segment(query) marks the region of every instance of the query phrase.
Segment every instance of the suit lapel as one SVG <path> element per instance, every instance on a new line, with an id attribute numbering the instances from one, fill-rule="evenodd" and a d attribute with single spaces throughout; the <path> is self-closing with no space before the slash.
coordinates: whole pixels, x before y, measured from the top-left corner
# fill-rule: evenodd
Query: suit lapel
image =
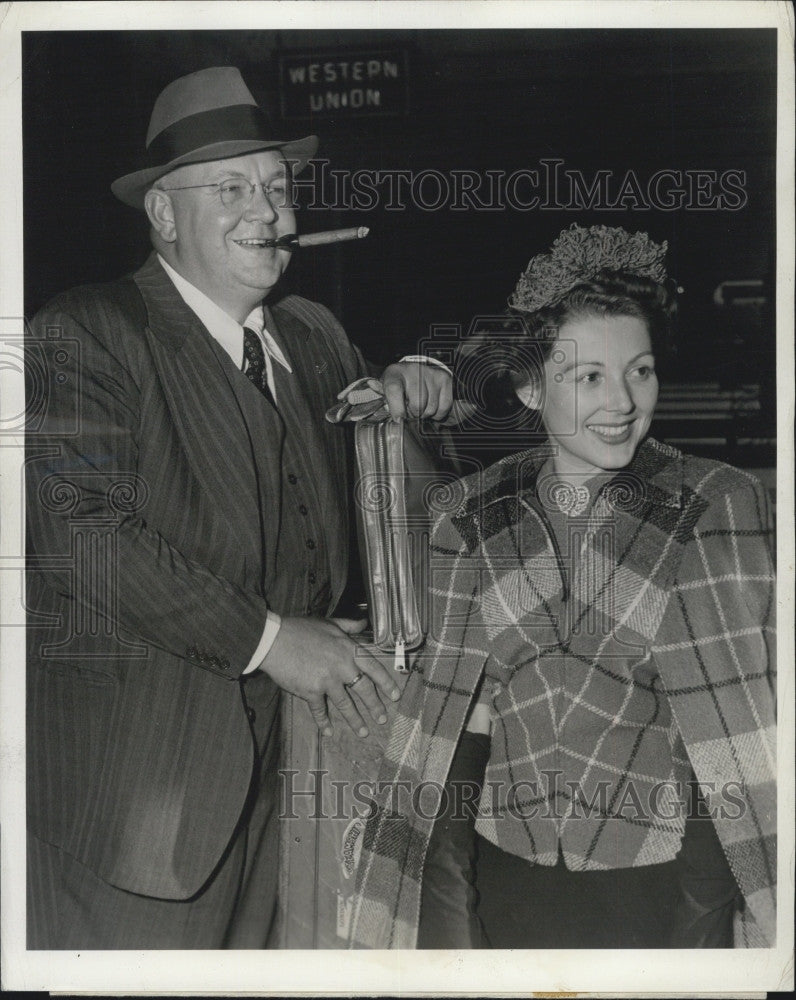
<path id="1" fill-rule="evenodd" d="M 184 302 L 154 255 L 134 277 L 149 312 L 147 335 L 173 422 L 194 473 L 248 551 L 259 552 L 262 546 L 259 493 L 252 428 L 248 425 L 236 388 L 235 380 L 239 375 L 230 359 Z M 281 421 L 270 407 L 260 406 L 258 410 L 267 423 L 266 409 L 270 410 L 270 432 L 282 435 Z M 242 388 L 256 394 L 256 389 L 247 382 Z"/>

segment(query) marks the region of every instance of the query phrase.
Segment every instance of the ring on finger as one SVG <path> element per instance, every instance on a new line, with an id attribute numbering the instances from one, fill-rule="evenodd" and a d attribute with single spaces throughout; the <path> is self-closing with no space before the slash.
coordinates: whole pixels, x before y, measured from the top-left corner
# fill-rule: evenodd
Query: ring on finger
<path id="1" fill-rule="evenodd" d="M 353 680 L 349 682 L 345 682 L 343 686 L 347 689 L 353 688 L 357 684 L 363 679 L 364 675 L 362 672 L 359 672 Z"/>

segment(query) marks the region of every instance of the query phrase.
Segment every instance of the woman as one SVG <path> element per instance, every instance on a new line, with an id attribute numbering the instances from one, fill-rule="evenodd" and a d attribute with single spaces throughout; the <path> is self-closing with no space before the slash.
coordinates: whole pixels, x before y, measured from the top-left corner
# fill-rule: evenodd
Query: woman
<path id="1" fill-rule="evenodd" d="M 528 266 L 509 302 L 528 332 L 516 355 L 541 359 L 516 365 L 511 380 L 522 403 L 538 413 L 547 441 L 461 481 L 461 493 L 434 525 L 430 563 L 431 615 L 428 640 L 403 694 L 364 840 L 352 926 L 354 947 L 724 947 L 773 945 L 775 869 L 773 655 L 774 576 L 767 544 L 769 519 L 765 491 L 752 476 L 720 463 L 688 456 L 647 437 L 657 398 L 655 346 L 668 335 L 673 302 L 664 267 L 665 246 L 617 228 L 572 226 Z"/>

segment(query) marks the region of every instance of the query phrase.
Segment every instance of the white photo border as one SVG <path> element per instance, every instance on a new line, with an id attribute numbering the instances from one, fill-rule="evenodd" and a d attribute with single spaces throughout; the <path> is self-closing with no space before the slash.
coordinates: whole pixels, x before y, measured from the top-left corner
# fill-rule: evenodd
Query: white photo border
<path id="1" fill-rule="evenodd" d="M 32 30 L 107 30 L 260 29 L 449 28 L 671 28 L 766 27 L 778 29 L 777 220 L 776 280 L 778 449 L 777 481 L 780 644 L 779 657 L 779 813 L 780 817 L 778 943 L 773 949 L 716 952 L 628 951 L 482 952 L 27 952 L 25 944 L 24 785 L 24 612 L 19 599 L 19 581 L 23 568 L 24 517 L 20 492 L 24 443 L 13 436 L 2 441 L 0 582 L 4 624 L 1 636 L 0 708 L 2 712 L 0 806 L 2 810 L 2 984 L 4 989 L 110 993 L 115 992 L 238 995 L 530 995 L 532 991 L 581 991 L 639 996 L 647 992 L 688 995 L 788 989 L 793 987 L 793 662 L 793 435 L 794 113 L 793 12 L 788 3 L 726 2 L 513 2 L 376 3 L 368 2 L 224 3 L 4 3 L 0 31 L 0 119 L 2 127 L 0 322 L 8 325 L 24 315 L 22 265 L 21 32 Z M 25 411 L 21 371 L 5 362 L 0 366 L 1 414 L 4 418 Z"/>

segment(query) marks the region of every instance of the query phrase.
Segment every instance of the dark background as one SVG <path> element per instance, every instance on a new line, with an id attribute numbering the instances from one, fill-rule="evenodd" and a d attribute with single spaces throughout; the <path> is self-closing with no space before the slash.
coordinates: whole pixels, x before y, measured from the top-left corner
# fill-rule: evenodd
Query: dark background
<path id="1" fill-rule="evenodd" d="M 372 230 L 366 242 L 303 252 L 293 261 L 286 280 L 293 289 L 331 306 L 370 359 L 383 362 L 415 348 L 433 324 L 459 324 L 466 331 L 476 315 L 500 312 L 531 255 L 547 248 L 556 234 L 571 223 L 621 225 L 669 242 L 668 270 L 682 286 L 677 355 L 662 374 L 670 383 L 709 383 L 720 394 L 754 382 L 760 404 L 754 415 L 737 418 L 728 444 L 745 435 L 759 439 L 751 452 L 720 456 L 748 465 L 767 465 L 773 432 L 775 345 L 772 311 L 765 302 L 739 310 L 717 309 L 712 298 L 717 285 L 727 279 L 771 281 L 775 260 L 776 33 L 772 30 L 624 30 L 39 32 L 23 34 L 23 116 L 26 310 L 31 314 L 56 292 L 83 282 L 111 279 L 138 267 L 150 250 L 144 218 L 112 197 L 109 182 L 141 165 L 144 139 L 154 99 L 176 77 L 212 65 L 237 65 L 254 95 L 271 111 L 278 137 L 320 134 L 320 154 L 336 169 L 472 170 L 538 168 L 540 159 L 556 157 L 588 176 L 598 169 L 636 172 L 643 184 L 656 170 L 745 170 L 747 202 L 741 210 L 499 211 L 426 211 L 410 205 L 400 212 L 299 210 L 299 227 L 305 231 L 366 223 Z M 292 51 L 333 53 L 380 46 L 405 49 L 408 59 L 408 114 L 380 118 L 279 121 L 278 54 Z"/>

